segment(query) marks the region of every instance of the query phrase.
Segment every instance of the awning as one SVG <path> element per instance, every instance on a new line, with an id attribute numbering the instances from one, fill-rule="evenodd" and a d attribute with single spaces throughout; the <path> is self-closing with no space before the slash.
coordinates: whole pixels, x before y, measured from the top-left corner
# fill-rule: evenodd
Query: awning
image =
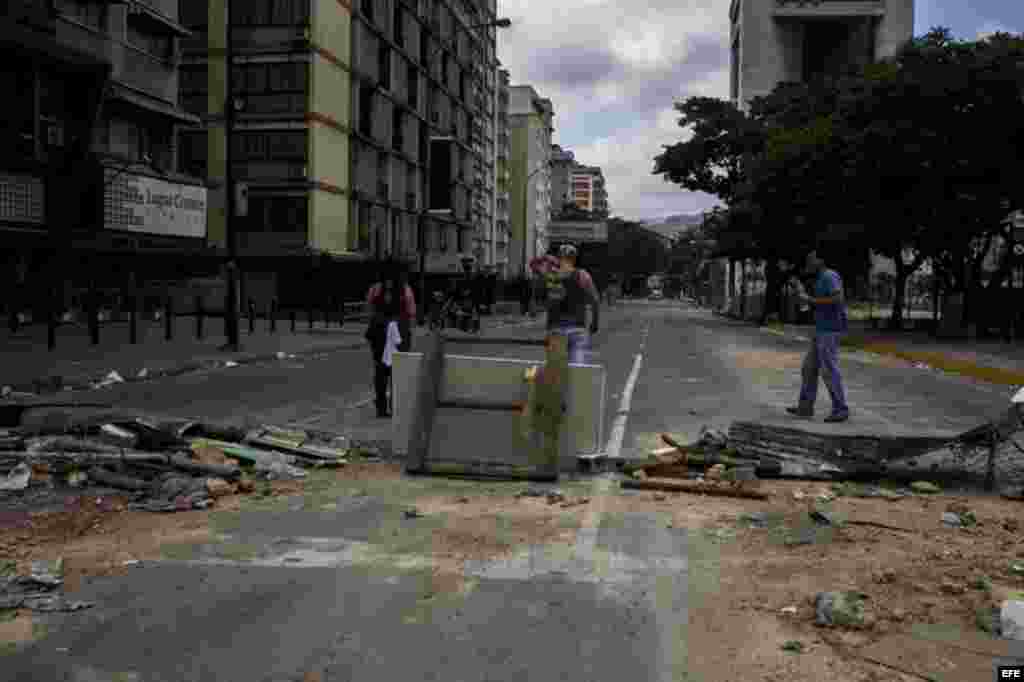
<path id="1" fill-rule="evenodd" d="M 133 15 L 145 17 L 146 19 L 164 29 L 180 36 L 187 37 L 191 36 L 192 32 L 176 21 L 144 3 L 140 2 L 130 2 L 129 7 L 129 13 Z"/>
<path id="2" fill-rule="evenodd" d="M 111 70 L 111 64 L 91 54 L 57 42 L 53 36 L 26 29 L 15 24 L 0 25 L 0 45 L 31 56 L 41 56 L 60 63 L 66 70 L 75 71 L 91 72 L 101 75 Z"/>
<path id="3" fill-rule="evenodd" d="M 146 110 L 164 115 L 181 122 L 196 125 L 201 124 L 201 119 L 164 101 L 145 94 L 117 83 L 111 83 L 110 97 L 123 101 Z"/>

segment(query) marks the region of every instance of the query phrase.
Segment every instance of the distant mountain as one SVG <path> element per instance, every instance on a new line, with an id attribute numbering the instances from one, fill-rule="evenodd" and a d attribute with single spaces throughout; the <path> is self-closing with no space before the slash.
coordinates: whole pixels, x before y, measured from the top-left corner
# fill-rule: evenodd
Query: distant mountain
<path id="1" fill-rule="evenodd" d="M 644 221 L 644 225 L 648 229 L 659 233 L 666 237 L 673 238 L 680 233 L 699 226 L 703 220 L 703 213 L 697 213 L 693 214 L 680 214 L 672 215 L 656 220 Z"/>

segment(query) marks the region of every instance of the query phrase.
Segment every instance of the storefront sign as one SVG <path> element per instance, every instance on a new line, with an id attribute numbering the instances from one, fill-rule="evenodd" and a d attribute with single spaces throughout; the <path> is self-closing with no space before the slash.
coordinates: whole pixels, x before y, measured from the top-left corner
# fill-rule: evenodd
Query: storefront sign
<path id="1" fill-rule="evenodd" d="M 0 173 L 0 221 L 40 224 L 45 222 L 44 186 L 41 179 L 31 176 Z"/>
<path id="2" fill-rule="evenodd" d="M 104 203 L 104 220 L 106 229 L 128 231 L 155 235 L 200 238 L 206 237 L 207 191 L 204 187 L 168 182 L 157 178 L 127 173 L 109 167 L 106 171 L 106 180 Z"/>

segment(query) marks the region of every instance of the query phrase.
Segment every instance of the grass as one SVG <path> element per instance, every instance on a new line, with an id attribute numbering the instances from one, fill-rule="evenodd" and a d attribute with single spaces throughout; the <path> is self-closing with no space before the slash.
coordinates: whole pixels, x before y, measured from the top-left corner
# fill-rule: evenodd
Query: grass
<path id="1" fill-rule="evenodd" d="M 1017 386 L 1024 384 L 1024 371 L 982 366 L 966 361 L 957 359 L 938 352 L 930 351 L 907 350 L 892 343 L 873 341 L 862 337 L 848 336 L 843 339 L 842 344 L 845 348 L 894 357 L 913 363 L 923 363 L 940 370 L 1000 385 Z"/>

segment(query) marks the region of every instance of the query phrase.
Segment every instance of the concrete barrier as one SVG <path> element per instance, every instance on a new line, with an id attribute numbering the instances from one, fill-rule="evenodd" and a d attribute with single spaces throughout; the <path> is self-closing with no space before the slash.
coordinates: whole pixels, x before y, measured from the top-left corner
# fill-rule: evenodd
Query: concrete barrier
<path id="1" fill-rule="evenodd" d="M 528 463 L 528 453 L 524 452 L 516 433 L 522 425 L 518 413 L 445 409 L 436 414 L 431 452 L 444 453 L 445 458 L 476 459 L 518 465 Z M 501 358 L 445 355 L 440 399 L 446 401 L 501 403 L 515 403 L 527 400 L 527 385 L 522 378 L 529 367 L 541 366 L 544 362 Z M 576 456 L 595 454 L 603 450 L 606 379 L 605 367 L 596 365 L 569 365 L 566 423 L 562 429 L 561 466 L 562 471 L 577 470 Z M 422 359 L 422 353 L 396 353 L 393 365 L 393 447 L 396 454 L 407 454 L 412 406 L 415 399 L 414 392 Z"/>

